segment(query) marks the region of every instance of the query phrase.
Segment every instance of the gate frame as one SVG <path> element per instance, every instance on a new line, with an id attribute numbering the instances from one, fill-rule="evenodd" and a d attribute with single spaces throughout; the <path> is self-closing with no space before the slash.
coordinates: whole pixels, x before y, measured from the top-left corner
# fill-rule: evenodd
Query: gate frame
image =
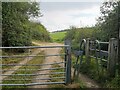
<path id="1" fill-rule="evenodd" d="M 66 82 L 65 80 L 66 84 L 70 84 L 71 82 L 71 44 L 70 40 L 66 39 L 68 40 L 65 40 L 64 44 L 65 42 L 65 45 L 69 45 L 69 47 L 66 47 L 65 50 L 66 56 L 65 54 L 65 59 L 66 65 L 65 63 L 66 67 Z"/>
<path id="2" fill-rule="evenodd" d="M 69 40 L 65 45 L 57 46 L 25 46 L 21 47 L 23 46 L 11 47 L 0 47 L 0 49 L 19 49 L 17 48 L 22 49 L 26 49 L 41 48 L 65 48 L 65 60 L 64 58 L 65 63 L 64 63 L 66 67 L 63 68 L 67 69 L 63 72 L 65 72 L 65 81 L 63 82 L 50 82 L 40 83 L 42 82 L 38 83 L 33 83 L 19 84 L 0 84 L 0 86 L 27 86 L 38 85 L 42 85 L 57 84 L 67 84 L 71 83 L 71 48 Z M 2 59 L 2 57 L 7 58 L 10 56 L 7 56 L 3 57 L 5 56 L 0 56 Z M 37 55 L 31 55 L 31 57 L 35 57 Z M 47 55 L 50 56 L 59 56 L 57 55 Z M 1 74 L 0 76 L 3 76 L 5 74 Z M 11 57 L 9 58 L 13 58 L 15 57 Z M 19 55 L 18 57 L 20 58 Z M 29 56 L 24 56 L 27 57 Z M 61 55 L 60 53 L 59 55 Z"/>

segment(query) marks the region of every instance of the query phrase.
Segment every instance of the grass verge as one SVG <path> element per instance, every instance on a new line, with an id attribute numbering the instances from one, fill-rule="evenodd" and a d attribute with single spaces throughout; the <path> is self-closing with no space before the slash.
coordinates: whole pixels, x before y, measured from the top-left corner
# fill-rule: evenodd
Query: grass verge
<path id="1" fill-rule="evenodd" d="M 83 60 L 83 61 L 80 68 L 80 72 L 86 75 L 90 78 L 97 82 L 98 84 L 99 82 L 99 85 L 103 88 L 120 88 L 120 84 L 119 86 L 118 82 L 120 79 L 120 78 L 117 73 L 115 77 L 109 77 L 107 74 L 107 69 L 105 65 L 103 64 L 106 64 L 99 61 L 101 60 L 98 61 L 99 65 L 97 65 L 96 60 L 97 59 L 91 58 L 91 61 L 89 65 L 87 64 L 86 64 L 85 60 L 86 60 L 84 55 Z M 72 62 L 74 68 L 75 66 L 76 59 L 74 55 L 72 55 Z"/>

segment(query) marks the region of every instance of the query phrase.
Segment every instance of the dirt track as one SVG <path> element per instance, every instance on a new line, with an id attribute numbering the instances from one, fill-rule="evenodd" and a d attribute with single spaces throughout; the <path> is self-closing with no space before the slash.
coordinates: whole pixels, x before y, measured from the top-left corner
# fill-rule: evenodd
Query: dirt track
<path id="1" fill-rule="evenodd" d="M 61 60 L 60 56 L 55 56 L 51 57 L 46 57 L 43 63 L 44 64 L 52 63 L 56 62 L 60 62 L 62 59 Z M 44 49 L 45 55 L 48 55 L 59 54 L 59 53 L 61 49 L 62 48 L 46 48 L 48 49 Z M 37 45 L 47 46 L 45 45 L 50 45 L 54 46 L 56 45 L 60 45 L 62 44 L 53 43 L 45 44 L 47 43 L 41 44 L 32 42 Z M 47 85 L 36 85 L 31 88 L 47 88 Z M 38 76 L 34 78 L 41 78 L 41 79 L 45 78 L 49 78 L 49 75 L 41 75 L 43 76 Z M 40 71 L 36 73 L 50 73 L 50 70 L 46 70 L 48 71 L 45 70 L 44 71 Z M 44 65 L 46 66 L 42 66 L 41 69 L 47 68 L 51 68 L 51 65 Z M 33 81 L 37 83 L 43 82 L 47 82 L 47 80 L 42 81 L 44 80 L 35 80 L 37 81 Z"/>

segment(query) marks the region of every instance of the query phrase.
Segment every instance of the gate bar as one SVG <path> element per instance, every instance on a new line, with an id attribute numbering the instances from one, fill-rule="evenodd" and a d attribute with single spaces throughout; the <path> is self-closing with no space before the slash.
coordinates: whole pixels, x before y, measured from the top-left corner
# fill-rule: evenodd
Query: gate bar
<path id="1" fill-rule="evenodd" d="M 50 65 L 57 64 L 66 63 L 64 62 L 57 62 L 59 63 L 55 63 L 43 64 L 0 64 L 0 66 L 39 66 Z"/>
<path id="2" fill-rule="evenodd" d="M 64 56 L 66 54 L 64 53 L 65 54 L 60 54 L 48 55 L 27 55 L 29 56 L 22 55 L 24 56 L 17 55 L 15 56 L 16 55 L 12 56 L 0 56 L 0 58 L 18 58 L 31 57 L 44 57 L 57 56 Z"/>
<path id="3" fill-rule="evenodd" d="M 4 79 L 4 81 L 18 81 L 16 80 L 21 81 L 27 80 L 25 81 L 36 80 L 46 80 L 59 79 L 65 79 L 65 77 L 55 77 L 51 78 L 41 78 L 29 79 Z"/>
<path id="4" fill-rule="evenodd" d="M 53 73 L 48 73 L 38 74 L 40 73 L 36 74 L 1 74 L 1 76 L 34 76 L 43 75 L 47 75 L 60 74 L 65 74 L 65 72 L 55 72 Z"/>
<path id="5" fill-rule="evenodd" d="M 61 69 L 65 69 L 65 67 L 62 67 L 58 68 L 49 68 L 39 69 L 38 68 L 37 71 L 50 70 L 56 70 Z M 17 71 L 32 71 L 36 70 L 36 69 L 20 69 Z M 14 70 L 0 70 L 1 71 L 16 71 Z"/>
<path id="6" fill-rule="evenodd" d="M 0 49 L 29 49 L 32 48 L 30 49 L 35 48 L 56 48 L 69 47 L 69 45 L 63 45 L 59 46 L 23 46 L 11 47 L 0 47 Z"/>
<path id="7" fill-rule="evenodd" d="M 65 82 L 43 82 L 41 83 L 35 83 L 23 84 L 0 84 L 0 86 L 27 86 L 40 85 L 44 85 L 57 84 L 65 84 Z"/>

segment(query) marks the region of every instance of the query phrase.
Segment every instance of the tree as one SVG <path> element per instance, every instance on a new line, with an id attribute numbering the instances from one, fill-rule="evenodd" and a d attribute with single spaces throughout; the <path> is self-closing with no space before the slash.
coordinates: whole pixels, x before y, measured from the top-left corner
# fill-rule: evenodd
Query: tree
<path id="1" fill-rule="evenodd" d="M 2 2 L 2 46 L 23 46 L 30 45 L 31 43 L 31 36 L 29 36 L 29 29 L 30 29 L 28 25 L 29 21 L 29 17 L 33 17 L 40 16 L 39 7 L 39 5 L 35 2 L 30 3 L 32 2 Z"/>
<path id="2" fill-rule="evenodd" d="M 2 3 L 0 1 L 0 46 L 2 46 Z"/>
<path id="3" fill-rule="evenodd" d="M 97 28 L 98 26 L 101 34 L 102 35 L 98 38 L 101 39 L 103 41 L 109 41 L 110 38 L 118 38 L 118 28 L 117 30 L 118 26 L 118 23 L 117 25 L 118 21 L 118 15 L 117 17 L 118 13 L 118 2 L 117 1 L 115 2 L 104 2 L 100 9 L 101 13 L 101 15 L 98 19 L 98 23 L 96 24 Z"/>
<path id="4" fill-rule="evenodd" d="M 72 40 L 73 38 L 74 40 L 74 36 L 76 31 L 76 27 L 74 26 L 70 26 L 70 28 L 67 33 L 65 38 L 68 39 Z"/>
<path id="5" fill-rule="evenodd" d="M 101 8 L 101 15 L 102 13 L 101 17 L 99 17 L 97 25 L 98 26 L 100 27 L 101 31 L 100 33 L 104 34 L 101 36 L 103 36 L 102 38 L 103 40 L 108 41 L 110 37 L 111 38 L 117 38 L 118 40 L 118 73 L 119 77 L 117 81 L 116 80 L 118 87 L 120 84 L 120 40 L 119 36 L 120 32 L 119 34 L 120 28 L 120 1 L 118 0 L 118 1 L 116 0 L 116 2 L 107 2 L 103 3 L 103 6 Z"/>
<path id="6" fill-rule="evenodd" d="M 46 29 L 41 23 L 37 22 L 30 22 L 30 28 L 31 38 L 36 40 L 45 41 L 50 41 L 51 40 L 50 37 L 49 33 Z"/>

